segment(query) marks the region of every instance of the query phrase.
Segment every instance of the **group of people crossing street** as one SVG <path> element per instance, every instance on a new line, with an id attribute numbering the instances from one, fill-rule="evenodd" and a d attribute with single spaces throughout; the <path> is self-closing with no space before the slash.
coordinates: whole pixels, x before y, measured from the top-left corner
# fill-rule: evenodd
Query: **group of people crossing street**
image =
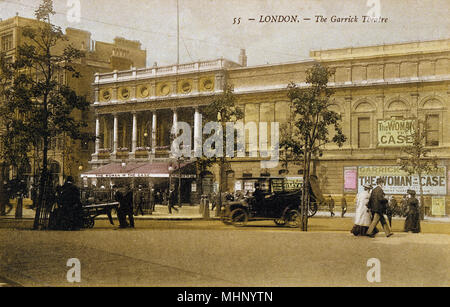
<path id="1" fill-rule="evenodd" d="M 356 201 L 355 222 L 351 232 L 356 236 L 365 236 L 374 237 L 378 232 L 377 226 L 380 222 L 386 236 L 389 237 L 393 235 L 391 228 L 392 224 L 392 216 L 399 211 L 398 205 L 394 197 L 387 199 L 383 190 L 384 182 L 384 178 L 378 178 L 376 182 L 376 188 L 369 184 L 363 185 L 363 191 L 357 194 Z M 404 231 L 417 233 L 421 231 L 420 224 L 419 202 L 415 196 L 416 194 L 414 190 L 409 189 L 407 192 L 408 196 L 404 197 L 406 209 L 406 218 L 404 227 Z"/>

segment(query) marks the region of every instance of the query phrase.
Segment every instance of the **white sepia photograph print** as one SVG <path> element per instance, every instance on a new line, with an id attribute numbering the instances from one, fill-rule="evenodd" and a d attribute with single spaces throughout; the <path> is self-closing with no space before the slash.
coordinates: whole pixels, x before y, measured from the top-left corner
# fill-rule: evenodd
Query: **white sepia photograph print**
<path id="1" fill-rule="evenodd" d="M 13 288 L 146 288 L 143 294 L 171 304 L 280 304 L 283 298 L 297 299 L 300 288 L 397 287 L 450 287 L 450 1 L 444 0 L 0 0 L 0 291 Z"/>

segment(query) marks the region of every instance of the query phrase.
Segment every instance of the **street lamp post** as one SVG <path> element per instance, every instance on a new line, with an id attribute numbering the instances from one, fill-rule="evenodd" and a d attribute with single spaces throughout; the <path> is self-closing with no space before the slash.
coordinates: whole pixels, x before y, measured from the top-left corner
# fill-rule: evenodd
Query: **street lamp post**
<path id="1" fill-rule="evenodd" d="M 173 168 L 171 165 L 168 167 L 169 175 L 169 192 L 172 187 L 172 179 L 171 174 L 173 170 Z"/>
<path id="2" fill-rule="evenodd" d="M 178 165 L 178 198 L 178 206 L 181 207 L 181 164 L 183 161 L 182 157 L 180 157 L 177 159 Z"/>

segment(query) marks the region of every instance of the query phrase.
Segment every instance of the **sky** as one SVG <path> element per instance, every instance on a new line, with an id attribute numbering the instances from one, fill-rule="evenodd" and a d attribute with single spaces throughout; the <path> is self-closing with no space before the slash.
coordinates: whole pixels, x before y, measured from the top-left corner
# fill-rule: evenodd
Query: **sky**
<path id="1" fill-rule="evenodd" d="M 249 66 L 297 61 L 308 59 L 310 50 L 320 50 L 417 41 L 425 41 L 450 38 L 449 0 L 191 0 L 179 0 L 179 27 L 180 31 L 179 62 L 186 63 L 201 60 L 210 60 L 222 57 L 237 62 L 240 49 L 246 49 Z M 57 13 L 52 19 L 53 23 L 63 28 L 70 27 L 91 31 L 93 40 L 111 42 L 117 36 L 140 41 L 143 48 L 147 50 L 147 65 L 151 67 L 155 61 L 160 65 L 169 65 L 177 63 L 177 0 L 54 0 L 54 7 Z M 0 18 L 6 19 L 17 15 L 32 18 L 41 0 L 0 0 Z M 259 22 L 261 16 L 297 16 L 299 22 L 287 23 Z M 374 14 L 387 19 L 387 23 L 363 23 L 361 16 Z M 331 22 L 332 16 L 341 17 L 357 17 L 359 21 L 342 23 Z M 316 22 L 316 15 L 321 15 L 327 18 L 326 22 Z M 232 24 L 239 19 L 240 24 Z M 79 15 L 76 13 L 79 4 Z"/>

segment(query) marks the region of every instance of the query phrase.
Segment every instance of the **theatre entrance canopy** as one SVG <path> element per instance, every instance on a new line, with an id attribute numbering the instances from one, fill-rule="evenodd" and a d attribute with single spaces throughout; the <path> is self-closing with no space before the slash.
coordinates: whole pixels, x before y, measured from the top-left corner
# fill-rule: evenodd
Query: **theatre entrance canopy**
<path id="1" fill-rule="evenodd" d="M 127 163 L 111 163 L 89 171 L 81 175 L 82 178 L 157 178 L 166 178 L 173 177 L 177 178 L 181 176 L 181 178 L 189 178 L 196 179 L 195 163 L 161 162 L 129 162 Z"/>

